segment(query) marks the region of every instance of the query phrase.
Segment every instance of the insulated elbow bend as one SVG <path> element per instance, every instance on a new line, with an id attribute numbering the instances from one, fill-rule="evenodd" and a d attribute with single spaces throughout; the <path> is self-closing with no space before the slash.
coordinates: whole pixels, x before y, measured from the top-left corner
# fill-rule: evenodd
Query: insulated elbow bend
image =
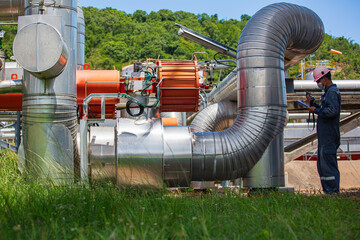
<path id="1" fill-rule="evenodd" d="M 320 18 L 310 9 L 297 5 L 285 3 L 276 3 L 259 10 L 249 21 L 242 32 L 237 49 L 238 113 L 236 120 L 231 127 L 221 132 L 193 132 L 193 145 L 192 176 L 193 180 L 206 181 L 234 179 L 245 175 L 257 162 L 261 157 L 270 143 L 283 129 L 286 124 L 286 98 L 284 70 L 295 64 L 305 57 L 318 49 L 322 42 L 324 35 L 324 27 Z"/>

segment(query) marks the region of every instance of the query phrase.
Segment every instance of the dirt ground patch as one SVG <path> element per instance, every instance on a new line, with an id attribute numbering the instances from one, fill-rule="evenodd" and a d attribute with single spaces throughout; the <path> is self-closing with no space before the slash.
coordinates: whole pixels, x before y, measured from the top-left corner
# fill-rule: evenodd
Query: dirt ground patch
<path id="1" fill-rule="evenodd" d="M 318 174 L 316 165 L 316 161 L 293 161 L 285 165 L 285 172 L 287 172 L 288 178 L 288 187 L 293 187 L 296 191 L 321 192 L 321 186 L 320 179 Z M 354 189 L 360 189 L 360 161 L 338 161 L 338 164 L 340 172 L 340 188 L 342 192 L 350 192 L 348 194 L 352 193 Z"/>

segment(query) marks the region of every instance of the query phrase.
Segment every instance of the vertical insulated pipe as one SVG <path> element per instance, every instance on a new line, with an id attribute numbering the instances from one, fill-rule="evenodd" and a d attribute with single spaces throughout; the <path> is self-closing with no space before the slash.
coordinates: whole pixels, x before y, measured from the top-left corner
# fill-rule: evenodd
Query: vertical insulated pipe
<path id="1" fill-rule="evenodd" d="M 282 131 L 286 123 L 286 99 L 284 70 L 285 66 L 290 67 L 315 50 L 321 45 L 324 35 L 323 23 L 315 13 L 307 8 L 292 4 L 282 3 L 276 3 L 268 6 L 258 11 L 249 21 L 243 31 L 239 41 L 237 58 L 238 74 L 238 115 L 233 125 L 225 131 L 219 132 L 193 132 L 192 181 L 205 181 L 234 179 L 244 176 L 259 160 L 272 140 Z"/>
<path id="2" fill-rule="evenodd" d="M 57 183 L 72 182 L 74 178 L 74 173 L 79 174 L 79 159 L 77 151 L 76 135 L 77 129 L 76 96 L 76 72 L 77 2 L 76 0 L 63 0 L 54 2 L 57 4 L 46 7 L 45 15 L 61 16 L 63 23 L 63 28 L 62 37 L 66 45 L 68 52 L 68 57 L 66 65 L 64 69 L 58 76 L 47 79 L 39 79 L 26 70 L 24 74 L 23 111 L 23 130 L 24 146 L 26 161 L 26 167 L 35 174 L 40 177 L 48 177 L 52 179 Z M 26 0 L 26 7 L 25 11 L 26 15 L 38 15 L 39 11 L 38 6 L 29 4 Z M 44 56 L 36 56 L 40 58 Z"/>
<path id="3" fill-rule="evenodd" d="M 85 63 L 85 23 L 84 16 L 81 4 L 80 5 L 80 1 L 78 1 L 78 5 L 77 10 L 78 13 L 77 18 L 77 70 L 83 70 L 83 67 Z"/>

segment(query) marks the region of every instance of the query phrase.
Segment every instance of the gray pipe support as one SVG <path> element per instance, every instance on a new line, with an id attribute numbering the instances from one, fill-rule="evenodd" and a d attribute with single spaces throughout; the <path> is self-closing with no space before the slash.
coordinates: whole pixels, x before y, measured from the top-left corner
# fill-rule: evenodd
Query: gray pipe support
<path id="1" fill-rule="evenodd" d="M 22 93 L 22 80 L 3 80 L 5 81 L 0 81 L 0 94 L 5 94 L 18 93 Z"/>
<path id="2" fill-rule="evenodd" d="M 25 0 L 0 0 L 0 21 L 17 21 L 18 17 L 24 15 L 24 10 Z"/>
<path id="3" fill-rule="evenodd" d="M 295 64 L 307 55 L 315 51 L 320 45 L 324 36 L 324 27 L 319 17 L 312 10 L 293 4 L 280 3 L 270 5 L 258 11 L 249 21 L 243 31 L 239 41 L 237 57 L 238 85 L 238 115 L 233 125 L 225 131 L 219 132 L 193 132 L 192 181 L 205 181 L 234 179 L 244 176 L 259 160 L 270 143 L 283 129 L 286 123 L 286 98 L 284 69 Z"/>

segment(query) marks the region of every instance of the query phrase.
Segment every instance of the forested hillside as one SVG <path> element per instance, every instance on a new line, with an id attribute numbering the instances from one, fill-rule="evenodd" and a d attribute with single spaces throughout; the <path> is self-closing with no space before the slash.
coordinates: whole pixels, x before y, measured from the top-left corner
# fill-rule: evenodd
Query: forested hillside
<path id="1" fill-rule="evenodd" d="M 212 60 L 216 52 L 177 35 L 178 28 L 174 26 L 176 22 L 236 49 L 239 38 L 242 30 L 251 16 L 245 15 L 239 16 L 239 20 L 233 19 L 226 20 L 218 19 L 217 15 L 209 15 L 205 13 L 197 15 L 188 12 L 180 11 L 174 12 L 165 9 L 150 13 L 140 10 L 130 14 L 114 9 L 108 8 L 100 10 L 92 7 L 85 7 L 84 10 L 86 29 L 86 63 L 90 63 L 93 69 L 121 69 L 122 66 L 134 60 L 149 58 L 184 59 L 191 59 L 192 53 L 207 51 Z M 336 72 L 335 79 L 360 79 L 360 48 L 359 44 L 355 44 L 344 37 L 336 38 L 326 35 L 323 44 L 315 54 L 312 60 L 328 59 L 336 62 L 337 68 L 342 71 Z M 4 40 L 4 49 L 8 56 L 12 56 L 11 47 L 11 43 L 16 31 L 16 26 L 3 26 L 7 33 Z M 298 66 L 294 66 L 289 73 L 294 77 L 298 74 Z M 335 49 L 344 53 L 340 55 L 330 53 L 330 49 Z M 218 54 L 216 58 L 222 58 Z"/>
<path id="2" fill-rule="evenodd" d="M 185 59 L 191 59 L 192 53 L 196 51 L 208 51 L 212 58 L 215 52 L 183 38 L 177 35 L 178 28 L 174 24 L 176 22 L 230 46 L 236 48 L 241 31 L 244 27 L 249 17 L 244 14 L 243 21 L 239 21 L 231 19 L 227 21 L 219 20 L 216 15 L 210 16 L 206 14 L 197 15 L 183 11 L 173 12 L 169 10 L 161 10 L 157 12 L 152 12 L 148 14 L 144 11 L 138 10 L 131 15 L 124 12 L 113 9 L 107 9 L 99 10 L 95 8 L 89 7 L 84 9 L 86 28 L 86 60 L 95 68 L 120 68 L 122 64 L 132 60 L 148 58 Z"/>

